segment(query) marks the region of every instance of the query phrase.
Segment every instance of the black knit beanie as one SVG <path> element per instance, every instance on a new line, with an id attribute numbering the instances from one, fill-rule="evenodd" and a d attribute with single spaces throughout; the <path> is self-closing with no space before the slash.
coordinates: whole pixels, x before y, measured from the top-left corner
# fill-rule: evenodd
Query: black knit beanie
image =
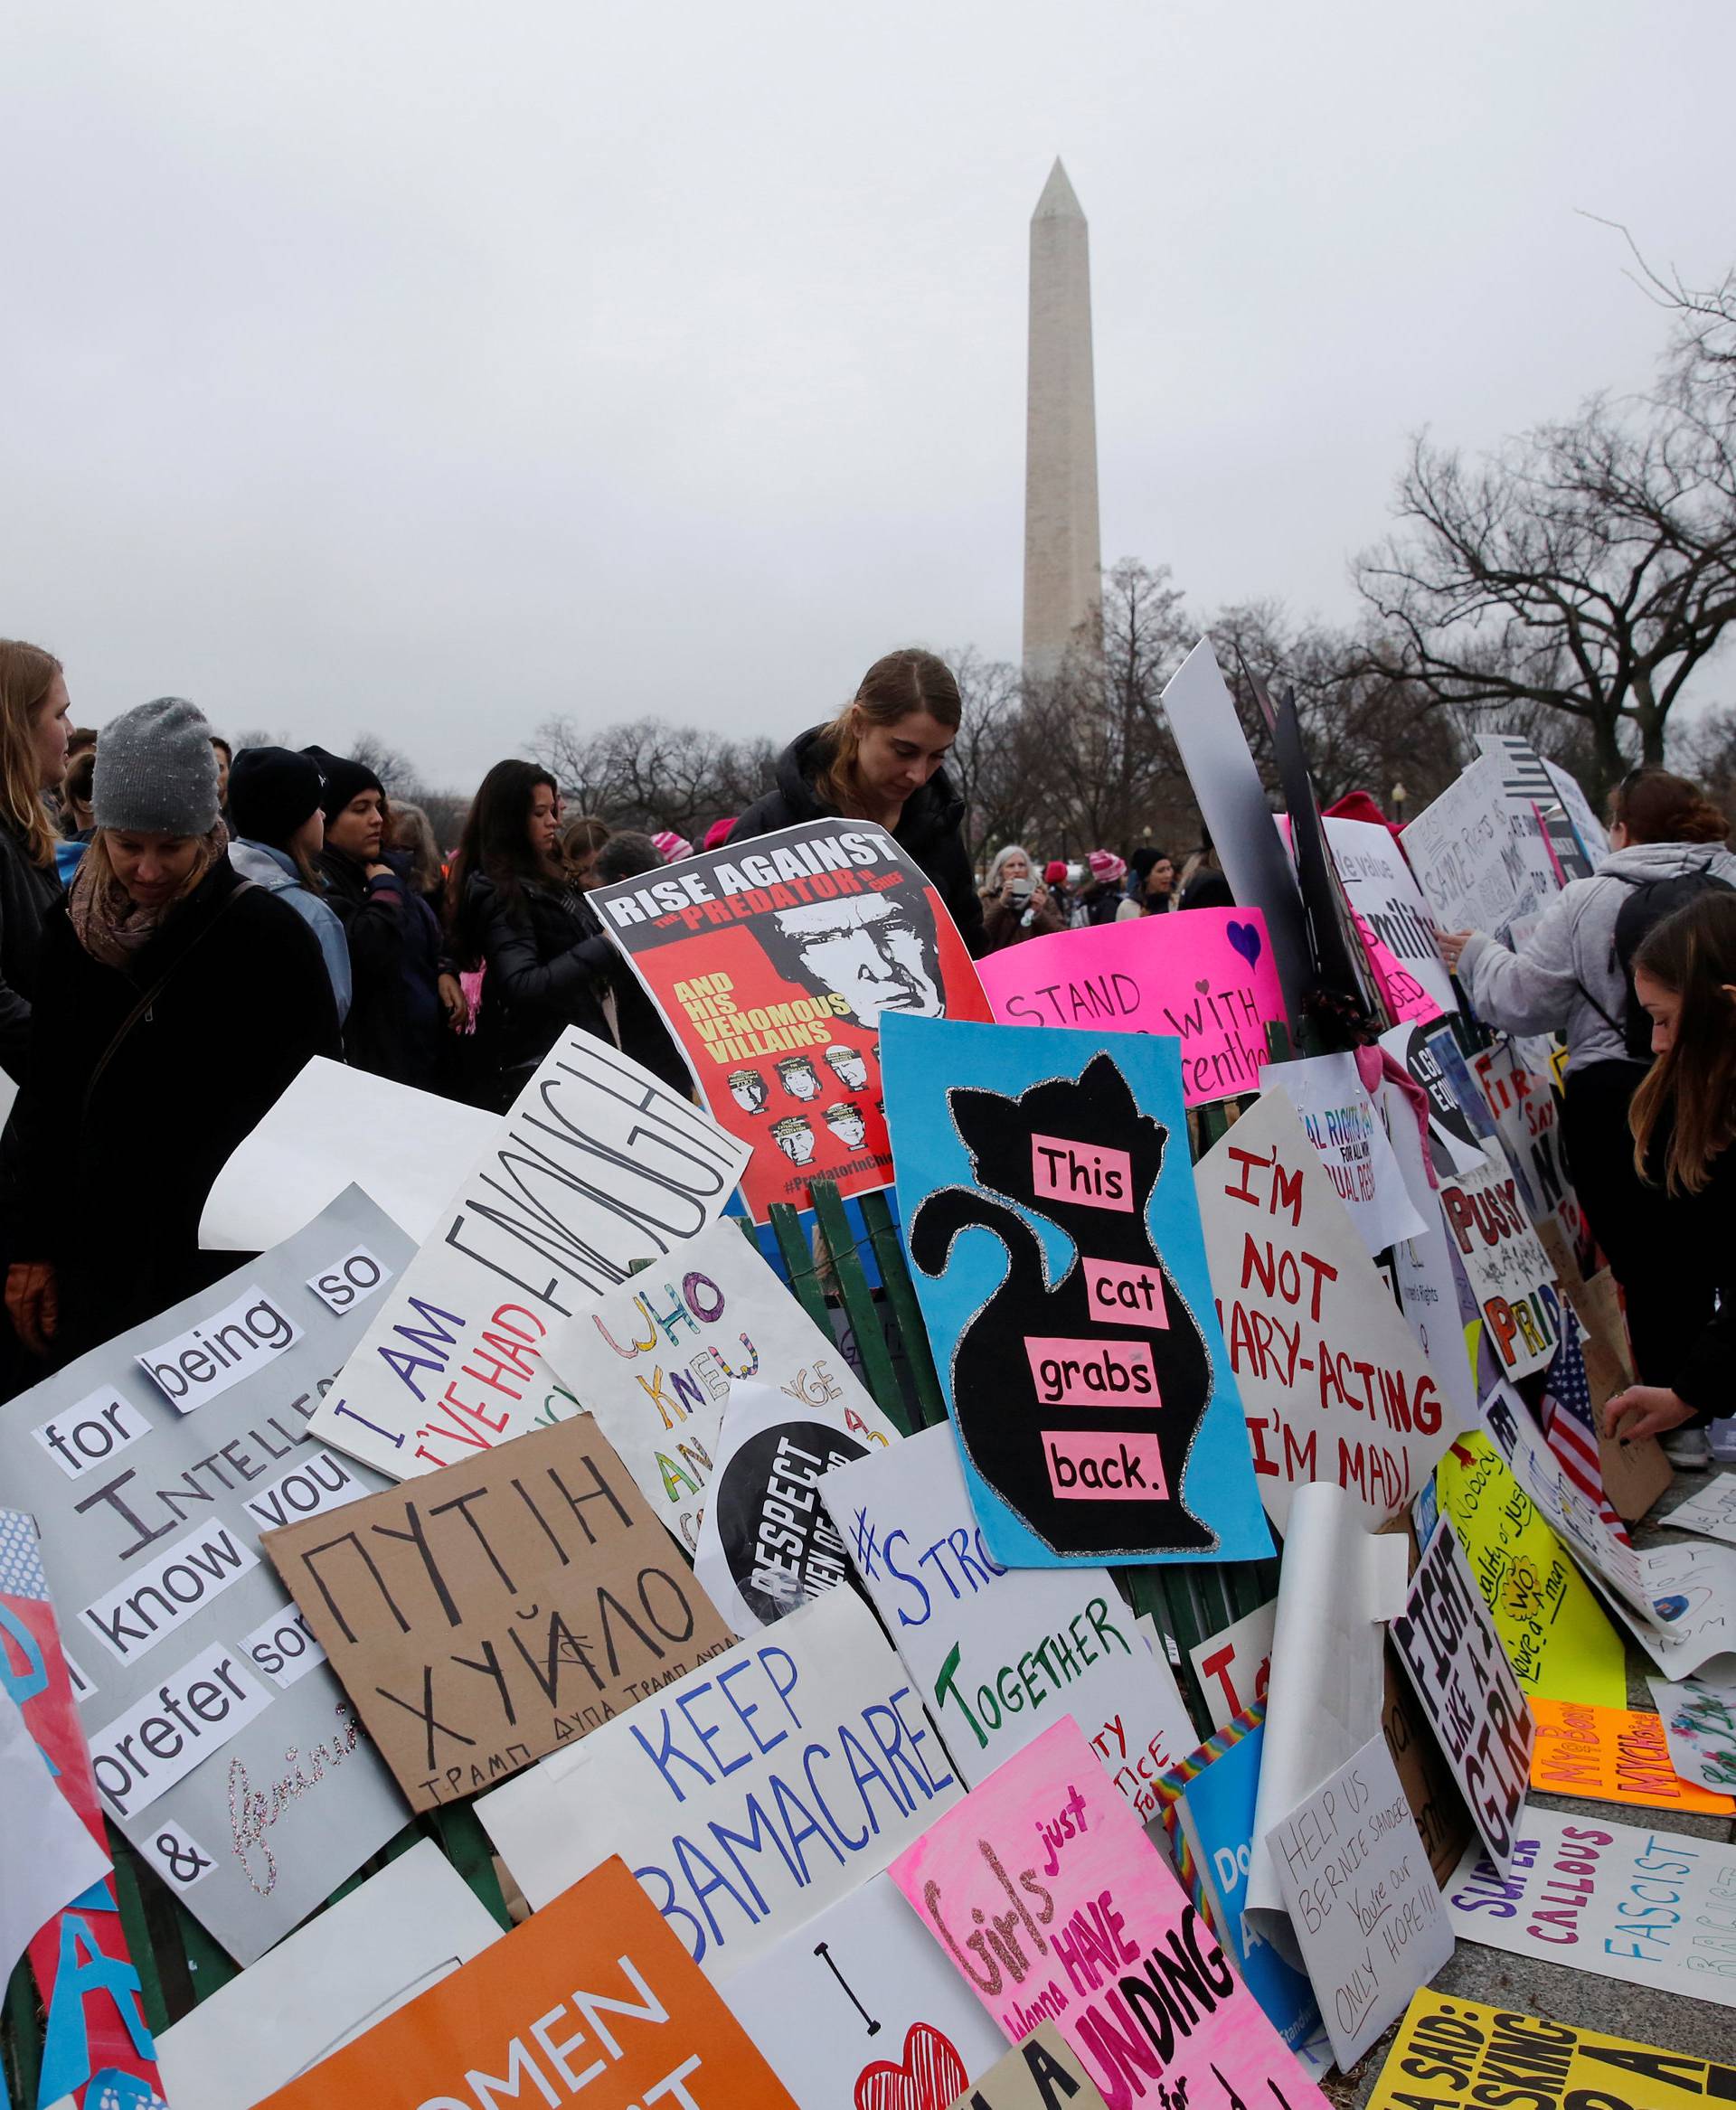
<path id="1" fill-rule="evenodd" d="M 325 784 L 321 802 L 327 824 L 361 794 L 372 790 L 384 796 L 384 787 L 373 771 L 363 763 L 333 755 L 319 746 L 311 746 L 300 751 L 317 765 Z"/>
<path id="2" fill-rule="evenodd" d="M 240 837 L 281 848 L 323 804 L 323 777 L 319 766 L 309 755 L 278 748 L 244 748 L 234 758 L 229 782 L 229 804 L 232 831 Z"/>

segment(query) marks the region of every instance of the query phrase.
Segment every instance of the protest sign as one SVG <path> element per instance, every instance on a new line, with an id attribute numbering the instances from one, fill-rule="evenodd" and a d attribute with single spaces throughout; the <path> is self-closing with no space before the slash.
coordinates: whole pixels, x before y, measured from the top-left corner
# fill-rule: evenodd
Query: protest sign
<path id="1" fill-rule="evenodd" d="M 1043 2021 L 1008 2052 L 967 2094 L 958 2098 L 950 2110 L 1109 2110 L 1104 2098 L 1052 2022 Z"/>
<path id="2" fill-rule="evenodd" d="M 482 1799 L 476 1809 L 498 1851 L 536 1911 L 609 1852 L 619 1851 L 710 1977 L 721 1982 L 881 1869 L 960 1794 L 933 1727 L 870 1611 L 850 1589 L 834 1591 L 673 1683 L 574 1747 L 553 1755 Z"/>
<path id="3" fill-rule="evenodd" d="M 877 1874 L 728 1978 L 722 1995 L 801 2110 L 913 2110 L 940 2104 L 992 2065 L 1003 2048 L 1000 2035 L 956 1977 L 942 1967 L 926 1934 L 888 1875 Z"/>
<path id="4" fill-rule="evenodd" d="M 1110 1788 L 1075 1722 L 1063 1719 L 1007 1761 L 892 1863 L 892 1879 L 1011 2042 L 1049 2019 L 1110 2102 L 1126 2103 L 1156 2079 L 1196 2110 L 1228 2110 L 1238 2100 L 1316 2110 L 1325 2097 L 1297 2067 L 1134 1813 Z"/>
<path id="5" fill-rule="evenodd" d="M 1273 708 L 1262 692 L 1260 700 L 1271 721 L 1272 750 L 1286 809 L 1286 831 L 1300 890 L 1313 962 L 1318 973 L 1318 1003 L 1345 1020 L 1382 1025 L 1383 974 L 1362 941 L 1352 906 L 1328 850 L 1320 806 L 1309 770 L 1306 743 L 1290 688 Z M 1258 692 L 1262 686 L 1250 674 Z"/>
<path id="6" fill-rule="evenodd" d="M 309 1431 L 317 1399 L 410 1251 L 408 1240 L 354 1188 L 291 1239 L 195 1296 L 118 1336 L 0 1409 L 0 1485 L 38 1521 L 43 1568 L 71 1648 L 91 1675 L 79 1702 L 102 1807 L 225 1949 L 245 1964 L 297 1925 L 404 1823 L 404 1804 L 258 1545 L 263 1529 L 372 1490 L 373 1477 L 334 1456 Z M 340 1310 L 317 1288 L 361 1253 L 374 1286 Z M 239 1318 L 212 1323 L 246 1299 Z"/>
<path id="7" fill-rule="evenodd" d="M 434 1842 L 423 1839 L 188 2012 L 157 2040 L 162 2076 L 173 2110 L 244 2110 L 291 2082 L 443 1979 L 499 1938 L 501 1928 Z"/>
<path id="8" fill-rule="evenodd" d="M 105 1876 L 31 1928 L 28 1954 L 45 2015 L 39 2101 L 100 2106 L 108 2095 L 146 2110 L 160 2096 L 160 2084 L 142 2005 L 140 1983 L 121 1923 L 114 1879 Z M 0 1508 L 0 1691 L 15 1704 L 42 1764 L 106 1863 L 109 1849 L 69 1663 L 61 1644 L 33 1521 L 21 1512 Z M 7 1824 L 23 1823 L 8 1805 Z"/>
<path id="9" fill-rule="evenodd" d="M 1325 815 L 1324 825 L 1328 848 L 1352 908 L 1365 930 L 1421 988 L 1429 1001 L 1428 1017 L 1458 1008 L 1450 975 L 1440 956 L 1429 913 L 1407 860 L 1389 829 L 1382 824 Z"/>
<path id="10" fill-rule="evenodd" d="M 1266 1834 L 1381 1729 L 1385 1680 L 1385 1624 L 1403 1607 L 1410 1547 L 1402 1532 L 1374 1533 L 1350 1494 L 1322 1482 L 1298 1489 L 1290 1514 L 1279 1580 L 1256 1819 L 1252 1832 L 1247 1907 L 1258 1932 L 1294 1965 L 1301 1961 L 1266 1841 Z"/>
<path id="11" fill-rule="evenodd" d="M 1295 1108 L 1335 1192 L 1354 1221 L 1371 1258 L 1402 1239 L 1421 1236 L 1428 1226 L 1411 1203 L 1384 1126 L 1361 1079 L 1355 1055 L 1346 1052 L 1295 1060 L 1270 1073 L 1268 1088 L 1281 1089 Z"/>
<path id="12" fill-rule="evenodd" d="M 1532 870 L 1521 835 L 1522 824 L 1502 789 L 1503 769 L 1499 758 L 1484 754 L 1402 831 L 1402 846 L 1437 929 L 1448 933 L 1479 928 L 1508 943 L 1515 928 L 1535 917 L 1552 891 Z"/>
<path id="13" fill-rule="evenodd" d="M 1421 1228 L 1418 1233 L 1395 1244 L 1382 1267 L 1393 1286 L 1401 1312 L 1441 1387 L 1448 1423 L 1463 1430 L 1477 1427 L 1477 1392 L 1464 1324 L 1470 1293 L 1456 1263 L 1430 1168 L 1431 1137 L 1418 1119 L 1414 1100 L 1392 1079 L 1383 1080 L 1377 1102 L 1389 1135 L 1393 1160 Z"/>
<path id="14" fill-rule="evenodd" d="M 1486 1144 L 1495 1137 L 1494 1122 L 1448 1031 L 1431 1031 L 1420 1023 L 1403 1022 L 1381 1036 L 1378 1043 L 1426 1094 L 1432 1160 L 1437 1173 L 1476 1168 L 1485 1161 Z"/>
<path id="15" fill-rule="evenodd" d="M 696 1577 L 735 1634 L 746 1636 L 844 1581 L 849 1571 L 844 1544 L 821 1500 L 820 1482 L 830 1471 L 899 1444 L 900 1434 L 846 1371 L 853 1405 L 841 1383 L 797 1405 L 778 1389 L 755 1379 L 737 1381 L 724 1410 L 714 1482 L 700 1529 L 694 1564 Z"/>
<path id="16" fill-rule="evenodd" d="M 1240 1388 L 1260 1490 L 1270 1520 L 1282 1530 L 1295 1487 L 1317 1479 L 1351 1489 L 1376 1521 L 1406 1508 L 1448 1437 L 1439 1382 L 1383 1283 L 1287 1097 L 1269 1089 L 1200 1163 L 1195 1174 L 1211 1276 L 1219 1295 L 1231 1371 Z"/>
<path id="17" fill-rule="evenodd" d="M 1200 1875 L 1213 1926 L 1234 1960 L 1239 1973 L 1285 2044 L 1299 2057 L 1320 2038 L 1321 2019 L 1309 1981 L 1250 1926 L 1245 1912 L 1264 1738 L 1263 1713 L 1257 1708 L 1232 1719 L 1166 1777 L 1159 1792 L 1172 1805 Z"/>
<path id="18" fill-rule="evenodd" d="M 1533 747 L 1522 735 L 1480 732 L 1475 736 L 1480 754 L 1495 758 L 1500 765 L 1502 789 L 1512 814 L 1517 843 L 1533 882 L 1543 900 L 1571 878 L 1590 876 L 1591 866 L 1579 844 L 1573 825 L 1560 798 L 1553 777 Z"/>
<path id="19" fill-rule="evenodd" d="M 1263 1706 L 1267 1697 L 1277 1606 L 1276 1598 L 1189 1650 L 1189 1661 L 1210 1712 L 1213 1729 L 1222 1729 L 1237 1715 L 1254 1706 Z"/>
<path id="20" fill-rule="evenodd" d="M 563 1032 L 441 1211 L 438 1227 L 370 1316 L 373 1323 L 313 1417 L 316 1432 L 392 1479 L 410 1479 L 536 1427 L 548 1393 L 544 1345 L 552 1328 L 709 1225 L 730 1201 L 747 1151 L 675 1091 L 595 1036 L 572 1027 Z"/>
<path id="21" fill-rule="evenodd" d="M 1689 1531 L 1736 1547 L 1736 1474 L 1723 1474 L 1710 1481 L 1658 1521 L 1674 1529 Z"/>
<path id="22" fill-rule="evenodd" d="M 361 1187 L 414 1243 L 431 1236 L 452 1191 L 452 1167 L 470 1163 L 489 1146 L 499 1126 L 499 1116 L 433 1092 L 423 1091 L 342 1062 L 313 1057 L 225 1163 L 206 1199 L 198 1239 L 203 1249 L 256 1251 L 269 1249 L 298 1230 L 353 1183 Z"/>
<path id="23" fill-rule="evenodd" d="M 978 968 L 996 1021 L 1008 1024 L 1084 1029 L 1095 1034 L 1137 1031 L 1175 1037 L 1180 1043 L 1184 1104 L 1192 1107 L 1256 1090 L 1269 1057 L 1267 1027 L 1288 1022 L 1281 986 L 1261 911 L 1224 908 L 1113 922 L 1031 938 L 988 956 Z"/>
<path id="24" fill-rule="evenodd" d="M 1404 2008 L 1418 1987 L 1428 1983 L 1453 1955 L 1454 1933 L 1383 1738 L 1377 1734 L 1265 1836 L 1274 1863 L 1338 2067 L 1346 2073 Z"/>
<path id="25" fill-rule="evenodd" d="M 1390 1648 L 1384 1668 L 1381 1728 L 1439 1886 L 1444 1884 L 1455 1871 L 1474 1832 L 1471 1819 L 1453 1774 L 1407 1676 L 1397 1668 Z"/>
<path id="26" fill-rule="evenodd" d="M 580 1416 L 486 1451 L 478 1457 L 266 1535 L 263 1543 L 413 1809 L 425 1810 L 471 1794 L 611 1719 L 644 1695 L 728 1647 L 728 1630 L 590 1416 Z"/>
<path id="27" fill-rule="evenodd" d="M 1731 1898 L 1736 1896 L 1736 1848 L 1694 1836 L 1611 1823 L 1596 1823 L 1530 1805 L 1510 1876 L 1504 1878 L 1473 1846 L 1446 1893 L 1456 1935 L 1514 1955 L 1736 2008 L 1736 1971 L 1732 1973 L 1728 1926 Z"/>
<path id="28" fill-rule="evenodd" d="M 725 1217 L 576 1315 L 555 1323 L 543 1347 L 546 1361 L 562 1389 L 550 1397 L 537 1419 L 551 1422 L 582 1407 L 594 1416 L 654 1510 L 691 1552 L 697 1547 L 706 1488 L 712 1476 L 723 1408 L 734 1380 L 753 1378 L 778 1389 L 798 1406 L 839 1405 L 847 1434 L 887 1427 L 834 1341 L 815 1323 L 742 1232 L 742 1220 Z"/>
<path id="29" fill-rule="evenodd" d="M 1507 1866 L 1524 1805 L 1537 1729 L 1469 1570 L 1449 1519 L 1442 1519 L 1419 1559 L 1401 1614 L 1390 1624 L 1391 1639 L 1454 1775 L 1489 1858 L 1498 1868 Z"/>
<path id="30" fill-rule="evenodd" d="M 1662 1724 L 1671 1766 L 1680 1780 L 1712 1793 L 1736 1789 L 1736 1683 L 1703 1677 L 1681 1683 L 1651 1677 L 1646 1681 Z"/>
<path id="31" fill-rule="evenodd" d="M 102 1885 L 111 1868 L 108 1853 L 86 1828 L 61 1792 L 11 1692 L 0 1688 L 0 1806 L 6 1813 L 0 1826 L 0 1972 L 8 1979 L 36 1932 L 80 1896 Z"/>
<path id="32" fill-rule="evenodd" d="M 499 2097 L 535 2092 L 551 2105 L 584 2095 L 586 2110 L 637 2110 L 642 2104 L 703 2104 L 706 2110 L 792 2110 L 789 2097 L 749 2038 L 641 1892 L 619 1858 L 609 1858 L 542 1910 L 363 2035 L 265 2100 L 260 2110 L 326 2110 L 335 2103 L 367 2105 L 370 2110 L 495 2110 Z"/>
<path id="33" fill-rule="evenodd" d="M 1552 1270 L 1519 1199 L 1515 1178 L 1507 1166 L 1486 1162 L 1481 1167 L 1442 1177 L 1439 1189 L 1440 1209 L 1507 1377 L 1518 1379 L 1547 1367 L 1561 1343 L 1561 1298 Z"/>
<path id="34" fill-rule="evenodd" d="M 1736 1814 L 1736 1799 L 1678 1777 L 1660 1716 L 1641 1711 L 1540 1700 L 1533 1704 L 1539 1731 L 1532 1767 L 1532 1785 L 1560 1794 L 1707 1814 Z"/>
<path id="35" fill-rule="evenodd" d="M 1563 1546 L 1486 1434 L 1458 1437 L 1436 1470 L 1440 1508 L 1450 1520 L 1514 1675 L 1528 1698 L 1546 1697 L 1614 1707 L 1625 1703 L 1627 1686 L 1621 1640 Z"/>
<path id="36" fill-rule="evenodd" d="M 1736 2068 L 1642 2043 L 1605 2036 L 1564 2021 L 1489 2006 L 1424 1987 L 1414 1995 L 1364 2110 L 1432 2110 L 1438 2105 L 1507 2103 L 1532 2110 L 1703 2110 L 1703 2104 L 1736 2096 Z"/>
<path id="37" fill-rule="evenodd" d="M 605 928 L 663 1013 L 715 1118 L 752 1154 L 742 1190 L 754 1220 L 763 1222 L 773 1201 L 806 1206 L 812 1180 L 831 1180 L 845 1196 L 887 1187 L 892 1176 L 877 1045 L 882 1013 L 986 1019 L 991 1014 L 973 965 L 937 890 L 889 833 L 873 824 L 829 817 L 687 858 L 673 868 L 595 890 L 589 897 Z"/>
<path id="38" fill-rule="evenodd" d="M 1117 1785 L 1143 1818 L 1156 1814 L 1155 1782 L 1198 1740 L 1167 1662 L 1150 1653 L 1105 1568 L 1005 1568 L 989 1555 L 973 1515 L 950 1425 L 941 1425 L 826 1475 L 822 1496 L 901 1657 L 933 1715 L 966 1786 L 975 1786 L 1063 1712 L 1073 1716 Z"/>
<path id="39" fill-rule="evenodd" d="M 1490 1108 L 1508 1165 L 1518 1173 L 1521 1189 L 1529 1198 L 1529 1211 L 1533 1226 L 1544 1219 L 1558 1224 L 1573 1254 L 1590 1253 L 1590 1236 L 1566 1163 L 1557 1100 L 1551 1080 L 1525 1069 L 1512 1041 L 1499 1040 L 1472 1057 L 1472 1070 Z"/>
<path id="40" fill-rule="evenodd" d="M 1301 895 L 1294 866 L 1274 828 L 1266 794 L 1208 636 L 1201 639 L 1165 686 L 1161 701 L 1204 823 L 1240 908 L 1259 907 L 1265 918 L 1290 1017 L 1301 1018 L 1315 982 Z"/>
<path id="41" fill-rule="evenodd" d="M 1116 1035 L 1099 1051 L 1074 1032 L 901 1019 L 889 1020 L 883 1041 L 889 1103 L 898 1144 L 899 1200 L 923 1317 L 962 1448 L 971 1499 L 991 1552 L 1008 1565 L 1264 1558 L 1271 1543 L 1256 1499 L 1238 1394 L 1224 1353 L 1204 1260 L 1175 1041 L 1140 1035 Z"/>
<path id="42" fill-rule="evenodd" d="M 1571 825 L 1582 852 L 1592 870 L 1609 852 L 1609 843 L 1606 827 L 1576 779 L 1555 761 L 1544 760 L 1543 767 Z"/>

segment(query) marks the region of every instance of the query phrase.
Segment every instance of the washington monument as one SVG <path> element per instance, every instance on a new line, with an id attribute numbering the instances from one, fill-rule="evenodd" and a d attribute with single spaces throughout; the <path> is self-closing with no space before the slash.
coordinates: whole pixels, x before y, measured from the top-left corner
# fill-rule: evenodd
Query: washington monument
<path id="1" fill-rule="evenodd" d="M 1100 560 L 1087 221 L 1059 157 L 1037 203 L 1031 222 L 1024 583 L 1023 660 L 1025 674 L 1040 679 L 1053 676 L 1080 625 L 1100 622 Z"/>

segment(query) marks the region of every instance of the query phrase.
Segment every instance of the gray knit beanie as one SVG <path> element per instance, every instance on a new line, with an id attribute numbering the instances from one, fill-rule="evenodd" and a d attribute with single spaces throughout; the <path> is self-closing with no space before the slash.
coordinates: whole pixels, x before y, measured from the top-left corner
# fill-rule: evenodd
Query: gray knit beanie
<path id="1" fill-rule="evenodd" d="M 126 711 L 103 729 L 99 738 L 92 795 L 93 819 L 99 828 L 184 836 L 208 835 L 220 818 L 217 768 L 209 723 L 196 705 L 181 698 L 161 698 Z"/>

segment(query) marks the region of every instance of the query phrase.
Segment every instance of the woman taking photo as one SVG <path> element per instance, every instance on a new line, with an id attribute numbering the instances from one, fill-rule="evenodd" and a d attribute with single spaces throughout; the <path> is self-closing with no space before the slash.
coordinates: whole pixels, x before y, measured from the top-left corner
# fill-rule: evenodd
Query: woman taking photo
<path id="1" fill-rule="evenodd" d="M 1067 928 L 1067 917 L 1055 906 L 1047 888 L 1034 872 L 1029 854 L 1022 845 L 1008 845 L 995 854 L 982 894 L 986 952 L 995 953 L 1035 936 L 1054 934 Z"/>
<path id="2" fill-rule="evenodd" d="M 559 855 L 559 806 L 556 785 L 547 772 L 529 762 L 509 758 L 489 769 L 472 803 L 449 879 L 452 932 L 457 954 L 466 969 L 486 966 L 474 1042 L 471 1097 L 497 1111 L 508 1108 L 566 1026 L 575 1026 L 609 1042 L 685 1092 L 691 1081 L 684 1064 L 642 988 L 583 905 L 569 906 L 566 874 Z"/>
<path id="3" fill-rule="evenodd" d="M 1554 896 L 1517 954 L 1480 931 L 1442 935 L 1439 943 L 1445 963 L 1457 973 L 1479 1019 L 1500 1030 L 1525 1034 L 1564 1031 L 1568 1045 L 1562 1131 L 1570 1172 L 1590 1229 L 1624 1292 L 1629 1333 L 1638 1376 L 1650 1384 L 1673 1357 L 1674 1305 L 1659 1291 L 1655 1258 L 1668 1221 L 1665 1197 L 1637 1176 L 1628 1130 L 1628 1108 L 1645 1069 L 1643 1018 L 1630 1043 L 1627 967 L 1618 950 L 1618 919 L 1631 900 L 1637 915 L 1652 901 L 1659 921 L 1680 890 L 1736 884 L 1736 861 L 1721 846 L 1730 823 L 1690 782 L 1662 770 L 1644 769 L 1628 776 L 1611 796 L 1609 852 L 1591 877 L 1571 881 Z"/>
<path id="4" fill-rule="evenodd" d="M 198 1221 L 216 1173 L 310 1057 L 340 1055 L 335 1007 L 317 943 L 300 917 L 233 871 L 218 813 L 218 770 L 207 721 L 191 702 L 165 698 L 122 714 L 102 732 L 92 791 L 96 832 L 68 896 L 44 923 L 24 1084 L 6 1132 L 8 1250 L 6 1305 L 20 1340 L 34 1353 L 62 1363 L 215 1281 L 233 1266 L 234 1255 L 199 1250 Z"/>
<path id="5" fill-rule="evenodd" d="M 1636 993 L 1651 1022 L 1655 1061 L 1634 1095 L 1629 1118 L 1635 1173 L 1662 1201 L 1661 1235 L 1649 1257 L 1648 1303 L 1671 1323 L 1641 1382 L 1613 1397 L 1606 1408 L 1610 1435 L 1628 1439 L 1660 1435 L 1679 1462 L 1685 1437 L 1704 1445 L 1703 1426 L 1736 1411 L 1736 892 L 1708 892 L 1655 927 L 1633 959 Z"/>
<path id="6" fill-rule="evenodd" d="M 24 1060 L 40 941 L 45 918 L 62 892 L 56 867 L 56 832 L 42 794 L 59 787 L 66 770 L 69 700 L 61 664 L 51 654 L 22 642 L 0 639 L 0 768 L 5 805 L 0 815 L 0 1066 L 16 1081 Z"/>
<path id="7" fill-rule="evenodd" d="M 800 734 L 778 760 L 775 786 L 739 816 L 728 840 L 737 847 L 751 837 L 823 818 L 841 816 L 874 822 L 886 828 L 933 884 L 973 956 L 985 951 L 983 913 L 962 832 L 964 803 L 942 766 L 957 737 L 963 711 L 957 681 L 943 661 L 929 652 L 906 647 L 881 658 L 866 672 L 853 701 L 830 722 Z"/>

